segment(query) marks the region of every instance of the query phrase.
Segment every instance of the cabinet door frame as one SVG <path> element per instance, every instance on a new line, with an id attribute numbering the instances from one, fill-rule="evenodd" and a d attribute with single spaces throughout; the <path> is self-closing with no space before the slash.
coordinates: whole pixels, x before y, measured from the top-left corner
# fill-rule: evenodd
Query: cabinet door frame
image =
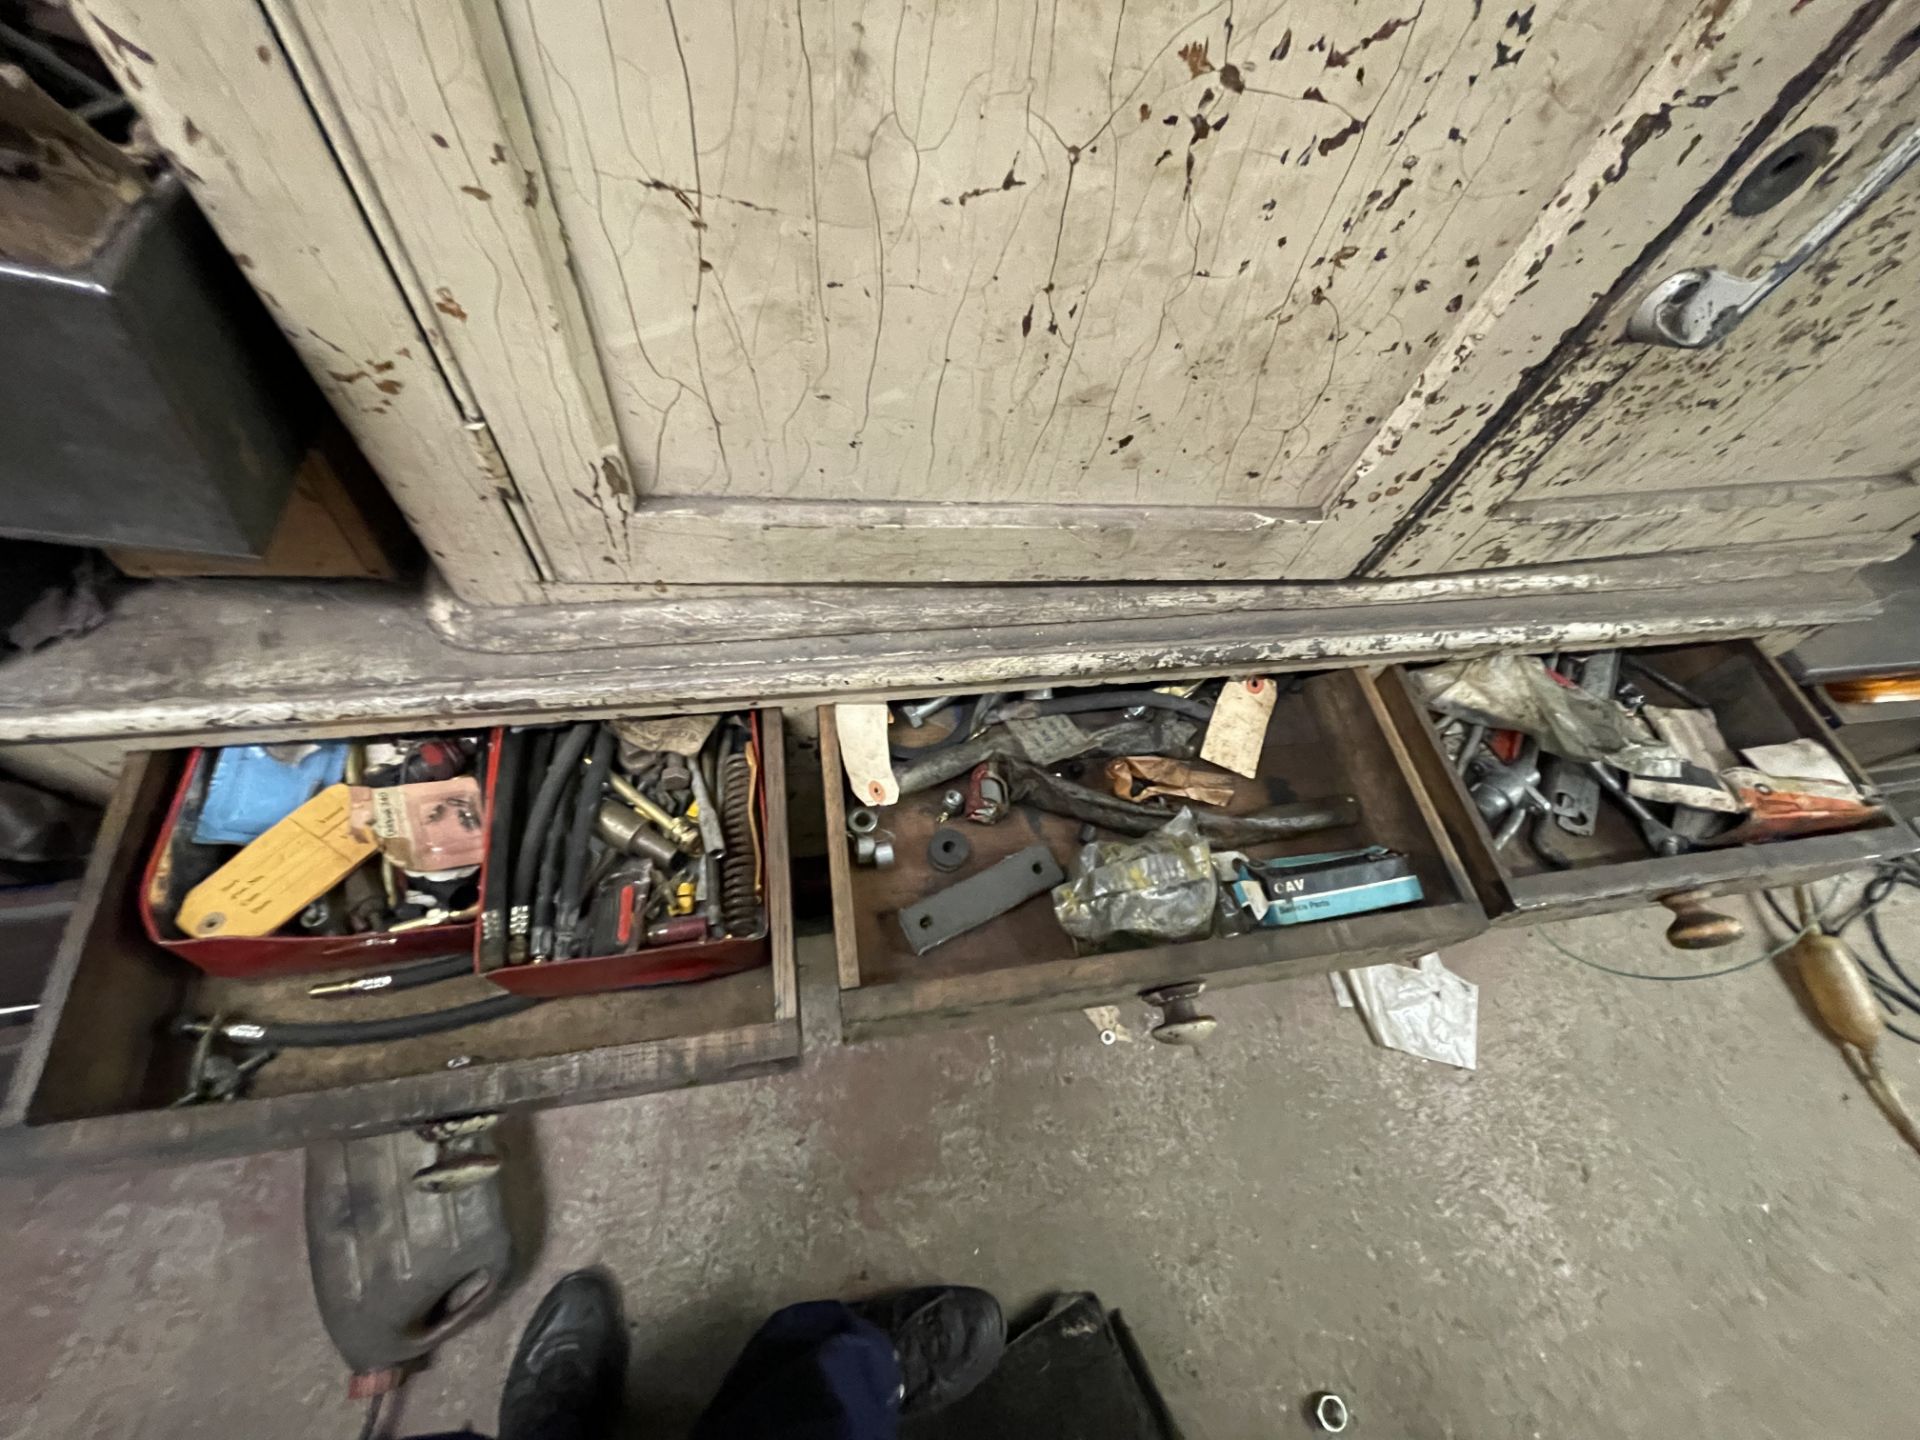
<path id="1" fill-rule="evenodd" d="M 1645 72 L 1431 354 L 1432 358 L 1320 506 L 1040 505 L 652 497 L 620 441 L 586 313 L 495 0 L 178 0 L 95 0 L 76 11 L 376 464 L 461 600 L 477 604 L 644 600 L 723 583 L 776 589 L 941 584 L 1081 583 L 1092 605 L 1129 582 L 1318 581 L 1420 565 L 1415 539 L 1471 459 L 1513 414 L 1595 303 L 1619 288 L 1669 216 L 1724 179 L 1731 155 L 1758 148 L 1777 103 L 1764 84 L 1727 83 L 1731 72 L 1832 50 L 1832 37 L 1887 0 L 1835 18 L 1818 6 L 1790 19 L 1742 0 L 1700 0 L 1651 51 Z M 464 303 L 513 275 L 510 304 Z"/>

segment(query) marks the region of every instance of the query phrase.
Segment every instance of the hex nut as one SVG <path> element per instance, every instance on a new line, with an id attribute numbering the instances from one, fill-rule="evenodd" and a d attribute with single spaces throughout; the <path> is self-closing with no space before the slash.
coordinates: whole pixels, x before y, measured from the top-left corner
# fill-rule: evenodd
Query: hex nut
<path id="1" fill-rule="evenodd" d="M 1344 1400 L 1334 1392 L 1322 1392 L 1314 1398 L 1312 1411 L 1315 1422 L 1323 1432 L 1337 1434 L 1346 1430 L 1350 1422 L 1351 1414 Z"/>

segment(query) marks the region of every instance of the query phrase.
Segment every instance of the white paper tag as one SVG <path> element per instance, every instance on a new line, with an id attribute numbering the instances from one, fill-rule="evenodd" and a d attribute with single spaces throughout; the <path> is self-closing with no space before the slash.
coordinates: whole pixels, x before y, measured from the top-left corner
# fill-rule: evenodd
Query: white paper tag
<path id="1" fill-rule="evenodd" d="M 1276 682 L 1266 676 L 1228 681 L 1221 691 L 1200 753 L 1202 759 L 1248 778 L 1255 778 L 1277 692 Z"/>
<path id="2" fill-rule="evenodd" d="M 883 703 L 855 703 L 835 705 L 835 722 L 842 762 L 851 791 L 864 805 L 879 806 L 892 805 L 899 800 L 899 787 L 893 772 L 888 741 L 888 707 Z"/>
<path id="3" fill-rule="evenodd" d="M 1711 710 L 1660 707 L 1648 705 L 1642 713 L 1658 736 L 1669 744 L 1691 763 L 1716 772 L 1738 763 L 1737 758 L 1722 736 Z"/>

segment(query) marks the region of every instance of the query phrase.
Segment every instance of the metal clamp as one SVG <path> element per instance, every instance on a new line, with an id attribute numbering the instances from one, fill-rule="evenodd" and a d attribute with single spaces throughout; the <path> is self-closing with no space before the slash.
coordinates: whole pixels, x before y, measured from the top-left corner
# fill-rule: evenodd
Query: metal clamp
<path id="1" fill-rule="evenodd" d="M 230 1103 L 242 1097 L 254 1074 L 279 1054 L 274 1050 L 261 1050 L 239 1061 L 215 1052 L 214 1045 L 223 1032 L 225 1016 L 216 1016 L 199 1034 L 190 1060 L 187 1088 L 168 1108 L 184 1108 L 211 1103 Z"/>

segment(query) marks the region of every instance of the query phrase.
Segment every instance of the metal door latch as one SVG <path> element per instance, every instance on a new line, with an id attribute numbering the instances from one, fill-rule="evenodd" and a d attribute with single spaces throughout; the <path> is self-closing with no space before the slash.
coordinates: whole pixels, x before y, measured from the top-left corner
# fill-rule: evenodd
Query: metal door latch
<path id="1" fill-rule="evenodd" d="M 1920 125 L 1908 130 L 1853 189 L 1825 214 L 1799 239 L 1785 257 L 1758 278 L 1744 278 L 1714 266 L 1685 269 L 1660 282 L 1638 307 L 1627 326 L 1627 339 L 1689 349 L 1705 348 L 1722 340 L 1920 158 Z"/>

